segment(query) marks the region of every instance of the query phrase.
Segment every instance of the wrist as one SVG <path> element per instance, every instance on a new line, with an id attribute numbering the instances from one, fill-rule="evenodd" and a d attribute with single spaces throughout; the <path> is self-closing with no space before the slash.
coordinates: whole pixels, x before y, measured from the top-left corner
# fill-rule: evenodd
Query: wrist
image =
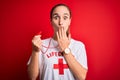
<path id="1" fill-rule="evenodd" d="M 36 54 L 40 52 L 40 50 L 38 50 L 32 49 L 32 53 Z"/>
<path id="2" fill-rule="evenodd" d="M 67 47 L 67 49 L 66 47 L 63 51 L 63 54 L 70 54 L 71 53 L 71 49 Z"/>
<path id="3" fill-rule="evenodd" d="M 32 46 L 32 51 L 35 52 L 39 52 L 40 50 L 38 47 L 34 46 Z"/>

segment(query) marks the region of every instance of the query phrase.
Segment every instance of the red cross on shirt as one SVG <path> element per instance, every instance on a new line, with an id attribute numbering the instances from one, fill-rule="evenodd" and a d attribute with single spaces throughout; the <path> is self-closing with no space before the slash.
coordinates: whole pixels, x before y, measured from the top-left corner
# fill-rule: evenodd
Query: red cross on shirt
<path id="1" fill-rule="evenodd" d="M 54 69 L 59 69 L 59 73 L 60 75 L 64 75 L 64 69 L 68 69 L 68 65 L 67 64 L 63 64 L 63 59 L 58 59 L 58 64 L 54 64 Z"/>

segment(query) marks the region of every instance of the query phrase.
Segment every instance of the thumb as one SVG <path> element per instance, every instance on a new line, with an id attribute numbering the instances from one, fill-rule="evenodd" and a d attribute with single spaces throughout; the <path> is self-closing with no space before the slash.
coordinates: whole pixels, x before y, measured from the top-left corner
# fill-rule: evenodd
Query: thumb
<path id="1" fill-rule="evenodd" d="M 42 35 L 36 35 L 41 38 Z"/>
<path id="2" fill-rule="evenodd" d="M 40 37 L 41 38 L 42 34 L 41 36 L 42 32 L 43 31 L 39 31 L 36 35 Z"/>

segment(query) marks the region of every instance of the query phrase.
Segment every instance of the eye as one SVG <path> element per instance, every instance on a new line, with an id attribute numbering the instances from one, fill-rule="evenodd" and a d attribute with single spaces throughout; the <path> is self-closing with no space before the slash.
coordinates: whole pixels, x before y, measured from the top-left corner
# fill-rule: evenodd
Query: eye
<path id="1" fill-rule="evenodd" d="M 52 17 L 56 20 L 60 17 L 58 16 L 57 16 Z"/>
<path id="2" fill-rule="evenodd" d="M 67 20 L 69 18 L 66 16 L 64 16 L 64 20 Z"/>

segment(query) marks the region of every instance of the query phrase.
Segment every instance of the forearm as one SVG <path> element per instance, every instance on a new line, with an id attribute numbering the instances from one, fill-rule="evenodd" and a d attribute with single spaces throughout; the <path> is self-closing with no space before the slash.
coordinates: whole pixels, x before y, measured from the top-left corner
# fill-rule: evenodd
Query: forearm
<path id="1" fill-rule="evenodd" d="M 84 68 L 83 67 L 80 63 L 79 64 L 71 53 L 69 54 L 64 54 L 64 56 L 66 60 L 67 64 L 68 64 L 70 69 L 78 80 L 85 80 L 87 72 L 88 71 Z"/>
<path id="2" fill-rule="evenodd" d="M 31 60 L 28 66 L 28 73 L 31 80 L 36 80 L 36 79 L 38 75 L 39 71 L 38 58 L 38 52 L 33 51 L 31 56 Z"/>

